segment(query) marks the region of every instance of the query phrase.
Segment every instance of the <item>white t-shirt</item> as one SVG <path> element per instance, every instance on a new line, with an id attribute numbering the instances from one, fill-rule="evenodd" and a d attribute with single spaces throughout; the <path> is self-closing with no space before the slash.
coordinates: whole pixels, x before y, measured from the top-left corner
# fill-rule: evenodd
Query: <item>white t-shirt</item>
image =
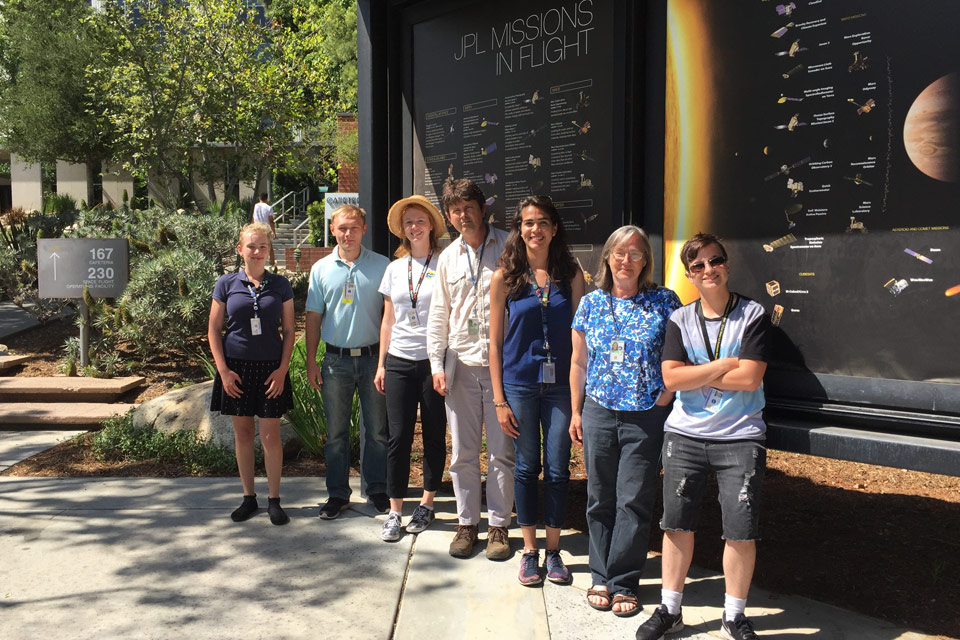
<path id="1" fill-rule="evenodd" d="M 260 222 L 269 225 L 273 214 L 273 210 L 271 206 L 263 202 L 258 202 L 255 206 L 253 212 L 253 222 Z"/>
<path id="2" fill-rule="evenodd" d="M 433 254 L 428 267 L 426 263 L 426 257 L 412 260 L 409 279 L 408 274 L 409 255 L 390 262 L 385 272 L 379 290 L 384 295 L 390 298 L 393 304 L 395 318 L 388 353 L 397 357 L 415 361 L 427 359 L 426 330 L 428 315 L 436 274 L 436 268 L 439 255 L 438 251 Z M 415 292 L 425 268 L 426 272 L 417 294 L 416 316 L 418 326 L 413 326 L 408 313 L 413 309 L 410 292 L 410 279 Z"/>

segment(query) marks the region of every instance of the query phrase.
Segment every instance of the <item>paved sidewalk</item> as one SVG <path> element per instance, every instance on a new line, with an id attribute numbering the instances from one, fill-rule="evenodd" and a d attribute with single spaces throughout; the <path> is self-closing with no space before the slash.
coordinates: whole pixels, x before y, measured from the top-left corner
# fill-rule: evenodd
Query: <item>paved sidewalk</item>
<path id="1" fill-rule="evenodd" d="M 35 318 L 21 309 L 16 305 L 8 300 L 4 300 L 0 302 L 0 340 L 10 337 L 32 328 L 39 324 Z M 68 308 L 61 316 L 66 316 L 72 314 L 73 310 Z"/>
<path id="2" fill-rule="evenodd" d="M 25 459 L 52 447 L 52 446 L 86 432 L 82 430 L 20 430 L 14 431 L 0 430 L 0 472 L 5 469 Z"/>
<path id="3" fill-rule="evenodd" d="M 576 579 L 572 586 L 523 587 L 516 582 L 520 544 L 518 531 L 513 531 L 514 558 L 502 563 L 487 562 L 479 545 L 473 558 L 452 559 L 446 551 L 456 523 L 454 498 L 438 497 L 439 519 L 425 532 L 390 544 L 378 540 L 382 518 L 359 499 L 359 479 L 352 479 L 355 503 L 337 521 L 318 520 L 318 503 L 325 499 L 322 478 L 288 478 L 283 481 L 284 504 L 292 519 L 286 527 L 271 526 L 265 510 L 246 523 L 231 523 L 228 513 L 239 503 L 239 482 L 236 478 L 122 479 L 0 478 L 0 615 L 4 639 L 189 638 L 526 639 L 588 639 L 629 638 L 659 599 L 659 561 L 651 558 L 639 596 L 647 612 L 625 620 L 586 607 L 584 594 L 589 585 L 585 535 L 565 531 L 561 546 Z M 763 637 L 793 640 L 810 637 L 867 640 L 917 639 L 927 637 L 807 599 L 752 590 L 748 611 Z M 718 636 L 723 592 L 721 576 L 694 569 L 684 598 L 684 616 L 689 628 L 671 637 L 709 640 Z M 258 478 L 258 488 L 265 504 L 266 482 Z M 404 511 L 408 517 L 416 501 L 409 500 Z"/>

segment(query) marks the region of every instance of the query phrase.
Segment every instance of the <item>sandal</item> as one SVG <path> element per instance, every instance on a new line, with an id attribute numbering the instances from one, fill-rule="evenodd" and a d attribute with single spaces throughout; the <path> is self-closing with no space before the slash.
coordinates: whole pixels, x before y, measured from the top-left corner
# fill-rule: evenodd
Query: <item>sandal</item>
<path id="1" fill-rule="evenodd" d="M 640 607 L 636 596 L 625 594 L 618 594 L 613 597 L 612 603 L 610 608 L 617 604 L 633 604 L 635 608 L 625 611 L 613 611 L 615 616 L 624 618 L 634 616 L 640 612 Z"/>
<path id="2" fill-rule="evenodd" d="M 612 607 L 611 598 L 609 592 L 605 590 L 598 590 L 593 588 L 589 588 L 586 593 L 588 605 L 597 611 L 610 611 Z M 591 596 L 604 598 L 606 601 L 606 605 L 600 605 L 593 602 L 589 599 Z"/>

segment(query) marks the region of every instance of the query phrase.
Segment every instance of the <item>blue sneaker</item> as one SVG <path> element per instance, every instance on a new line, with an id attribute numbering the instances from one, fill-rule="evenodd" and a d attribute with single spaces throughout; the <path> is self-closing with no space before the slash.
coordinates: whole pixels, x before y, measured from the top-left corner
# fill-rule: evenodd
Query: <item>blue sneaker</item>
<path id="1" fill-rule="evenodd" d="M 528 586 L 535 586 L 541 584 L 543 580 L 539 571 L 539 555 L 538 551 L 530 551 L 523 554 L 521 558 L 521 565 L 518 577 L 519 582 L 523 585 Z"/>
<path id="2" fill-rule="evenodd" d="M 548 580 L 553 583 L 562 584 L 568 584 L 571 580 L 569 569 L 564 564 L 561 558 L 559 549 L 554 550 L 546 550 L 545 555 L 545 567 Z"/>

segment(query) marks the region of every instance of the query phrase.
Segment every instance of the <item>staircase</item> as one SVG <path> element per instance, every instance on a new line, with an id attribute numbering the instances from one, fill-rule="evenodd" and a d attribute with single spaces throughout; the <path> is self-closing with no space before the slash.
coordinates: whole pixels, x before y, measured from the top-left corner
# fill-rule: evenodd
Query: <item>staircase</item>
<path id="1" fill-rule="evenodd" d="M 291 191 L 271 205 L 274 211 L 274 220 L 276 228 L 277 236 L 273 243 L 278 269 L 288 269 L 285 260 L 285 249 L 294 247 L 303 240 L 309 232 L 306 213 L 307 202 L 309 195 L 308 189 L 295 192 Z M 291 270 L 295 265 L 290 265 Z"/>

